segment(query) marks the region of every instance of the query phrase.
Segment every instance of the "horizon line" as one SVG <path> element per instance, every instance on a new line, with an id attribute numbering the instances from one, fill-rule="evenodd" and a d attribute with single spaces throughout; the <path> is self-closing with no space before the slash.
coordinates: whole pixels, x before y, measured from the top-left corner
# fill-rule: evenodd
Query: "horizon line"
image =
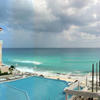
<path id="1" fill-rule="evenodd" d="M 21 47 L 16 48 L 14 47 L 3 47 L 3 49 L 82 49 L 80 48 L 85 49 L 100 49 L 100 47 L 70 47 L 60 48 L 54 47 L 56 48 L 53 47 L 51 48 L 47 47 L 49 48 L 43 47 L 30 47 L 32 48 L 28 47 L 30 48 L 25 47 L 21 48 Z"/>

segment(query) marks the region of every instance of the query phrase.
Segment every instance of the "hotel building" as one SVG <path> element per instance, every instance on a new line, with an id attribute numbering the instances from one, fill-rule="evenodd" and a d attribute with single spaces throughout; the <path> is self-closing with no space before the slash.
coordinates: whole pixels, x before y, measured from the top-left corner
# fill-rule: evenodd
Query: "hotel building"
<path id="1" fill-rule="evenodd" d="M 0 65 L 2 65 L 2 41 L 0 41 Z"/>

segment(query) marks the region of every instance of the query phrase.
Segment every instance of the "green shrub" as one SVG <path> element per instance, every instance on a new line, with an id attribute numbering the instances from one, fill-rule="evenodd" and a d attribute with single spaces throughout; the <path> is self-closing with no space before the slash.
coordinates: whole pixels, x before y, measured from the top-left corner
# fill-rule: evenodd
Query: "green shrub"
<path id="1" fill-rule="evenodd" d="M 4 75 L 8 75 L 8 72 L 1 73 L 1 70 L 0 72 L 0 76 Z"/>

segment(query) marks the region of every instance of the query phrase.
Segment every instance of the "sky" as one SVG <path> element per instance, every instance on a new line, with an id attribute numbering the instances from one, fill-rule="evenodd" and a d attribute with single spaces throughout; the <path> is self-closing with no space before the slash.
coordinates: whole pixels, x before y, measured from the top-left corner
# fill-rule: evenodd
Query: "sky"
<path id="1" fill-rule="evenodd" d="M 3 29 L 3 30 L 0 34 L 0 40 L 3 40 L 3 47 L 6 48 L 100 48 L 100 0 L 0 0 L 0 25 Z"/>

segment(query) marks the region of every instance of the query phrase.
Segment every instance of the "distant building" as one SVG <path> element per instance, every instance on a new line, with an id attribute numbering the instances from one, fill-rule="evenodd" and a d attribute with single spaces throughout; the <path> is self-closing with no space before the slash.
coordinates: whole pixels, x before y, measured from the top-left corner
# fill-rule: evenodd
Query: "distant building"
<path id="1" fill-rule="evenodd" d="M 0 69 L 1 73 L 9 72 L 9 67 L 5 65 L 3 65 L 2 60 L 2 41 L 0 41 Z"/>
<path id="2" fill-rule="evenodd" d="M 2 73 L 9 72 L 9 67 L 6 66 L 2 64 L 2 41 L 0 41 L 0 72 Z M 0 32 L 1 31 L 4 29 L 0 28 Z"/>
<path id="3" fill-rule="evenodd" d="M 0 65 L 2 65 L 2 41 L 0 41 Z"/>
<path id="4" fill-rule="evenodd" d="M 9 67 L 7 66 L 3 66 L 5 67 L 1 66 L 0 69 L 1 73 L 2 73 L 8 72 L 9 74 Z"/>

